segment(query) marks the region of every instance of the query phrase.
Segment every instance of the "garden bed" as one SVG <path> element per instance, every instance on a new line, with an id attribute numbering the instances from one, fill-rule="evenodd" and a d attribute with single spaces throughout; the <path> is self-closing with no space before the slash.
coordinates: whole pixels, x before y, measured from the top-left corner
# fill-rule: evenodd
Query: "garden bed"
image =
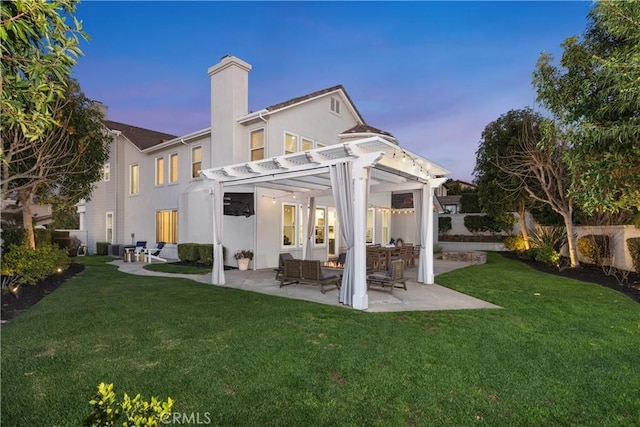
<path id="1" fill-rule="evenodd" d="M 636 272 L 628 272 L 628 275 L 623 283 L 615 276 L 605 274 L 602 268 L 591 264 L 582 263 L 579 268 L 569 268 L 559 269 L 558 267 L 539 262 L 534 260 L 530 260 L 519 257 L 516 253 L 510 252 L 498 252 L 506 258 L 518 260 L 529 265 L 539 271 L 560 276 L 597 284 L 620 292 L 630 297 L 640 303 L 640 274 Z"/>
<path id="2" fill-rule="evenodd" d="M 84 264 L 76 263 L 71 263 L 65 271 L 59 274 L 55 274 L 43 280 L 36 285 L 24 285 L 20 287 L 17 297 L 10 293 L 2 293 L 1 320 L 6 321 L 14 318 L 38 302 L 43 298 L 55 290 L 69 278 L 83 271 L 85 267 Z"/>

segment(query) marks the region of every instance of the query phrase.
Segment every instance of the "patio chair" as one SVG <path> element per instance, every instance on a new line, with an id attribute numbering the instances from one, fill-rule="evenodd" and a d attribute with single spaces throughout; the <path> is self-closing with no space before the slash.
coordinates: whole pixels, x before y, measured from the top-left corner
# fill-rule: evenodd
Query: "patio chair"
<path id="1" fill-rule="evenodd" d="M 374 274 L 367 276 L 367 288 L 369 289 L 371 285 L 378 286 L 382 288 L 389 287 L 392 294 L 395 287 L 400 287 L 407 291 L 406 283 L 406 279 L 404 276 L 404 266 L 405 264 L 403 260 L 395 260 L 390 263 L 390 266 L 386 274 Z"/>
<path id="2" fill-rule="evenodd" d="M 344 266 L 346 262 L 346 253 L 342 252 L 344 253 L 340 253 L 338 257 L 336 262 L 338 267 L 344 267 Z"/>
<path id="3" fill-rule="evenodd" d="M 151 262 L 155 260 L 162 262 L 167 262 L 167 260 L 160 257 L 159 256 L 160 253 L 162 249 L 165 245 L 165 242 L 158 242 L 155 249 L 145 249 L 145 258 L 146 262 Z"/>
<path id="4" fill-rule="evenodd" d="M 136 261 L 140 261 L 144 255 L 144 251 L 146 248 L 147 241 L 137 241 L 133 252 Z"/>
<path id="5" fill-rule="evenodd" d="M 293 256 L 289 253 L 281 253 L 279 256 L 279 266 L 276 268 L 274 268 L 275 273 L 276 271 L 275 280 L 279 280 L 282 275 L 283 275 L 284 271 L 285 264 L 285 260 L 294 260 Z"/>

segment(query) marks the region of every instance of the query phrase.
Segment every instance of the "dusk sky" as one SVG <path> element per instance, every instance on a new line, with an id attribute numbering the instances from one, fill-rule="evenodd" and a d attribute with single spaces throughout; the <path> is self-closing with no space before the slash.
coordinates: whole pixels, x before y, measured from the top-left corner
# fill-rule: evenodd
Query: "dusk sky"
<path id="1" fill-rule="evenodd" d="M 343 85 L 368 124 L 392 133 L 402 146 L 450 170 L 452 178 L 471 181 L 478 144 L 485 126 L 509 110 L 535 106 L 536 96 L 530 81 L 540 52 L 547 51 L 560 58 L 562 42 L 569 36 L 584 34 L 591 2 L 176 2 L 107 2 L 83 1 L 77 14 L 91 40 L 81 46 L 84 52 L 73 72 L 86 96 L 109 106 L 109 119 L 180 136 L 210 126 L 210 85 L 207 69 L 228 53 L 253 65 L 249 78 L 249 109 L 254 111 L 286 100 L 338 84 Z"/>

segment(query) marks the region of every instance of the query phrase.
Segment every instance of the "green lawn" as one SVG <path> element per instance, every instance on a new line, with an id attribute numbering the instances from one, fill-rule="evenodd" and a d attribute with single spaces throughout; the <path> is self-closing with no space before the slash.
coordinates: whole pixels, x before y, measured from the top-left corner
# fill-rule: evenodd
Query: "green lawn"
<path id="1" fill-rule="evenodd" d="M 99 257 L 82 258 L 88 267 L 22 316 L 2 326 L 2 376 L 1 421 L 6 426 L 79 426 L 89 410 L 88 401 L 100 381 L 115 383 L 116 391 L 175 398 L 174 411 L 210 417 L 212 425 L 265 426 L 397 426 L 534 425 L 625 426 L 640 425 L 640 305 L 619 293 L 594 285 L 543 274 L 514 261 L 489 253 L 487 264 L 459 270 L 438 277 L 437 282 L 497 304 L 504 309 L 429 312 L 369 313 L 202 284 L 187 280 L 125 275 Z"/>

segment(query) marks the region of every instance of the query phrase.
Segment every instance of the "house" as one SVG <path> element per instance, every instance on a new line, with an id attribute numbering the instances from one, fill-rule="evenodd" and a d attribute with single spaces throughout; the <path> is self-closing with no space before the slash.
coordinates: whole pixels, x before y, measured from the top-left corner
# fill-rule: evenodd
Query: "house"
<path id="1" fill-rule="evenodd" d="M 280 252 L 289 252 L 298 257 L 326 260 L 348 249 L 340 231 L 340 211 L 335 200 L 329 169 L 343 163 L 358 163 L 355 179 L 359 184 L 354 191 L 354 206 L 363 208 L 362 231 L 357 211 L 354 221 L 356 235 L 362 234 L 362 243 L 387 243 L 397 228 L 410 235 L 402 236 L 405 241 L 419 241 L 417 219 L 393 218 L 391 211 L 391 195 L 394 190 L 425 191 L 424 203 L 433 202 L 433 192 L 444 180 L 447 170 L 401 147 L 392 134 L 368 125 L 342 85 L 324 89 L 252 112 L 248 111 L 248 77 L 252 66 L 234 56 L 226 56 L 208 70 L 211 82 L 211 126 L 183 136 L 169 135 L 106 120 L 105 125 L 113 137 L 109 163 L 104 166 L 104 176 L 90 199 L 77 205 L 82 225 L 88 232 L 88 247 L 93 252 L 97 241 L 107 241 L 113 244 L 131 244 L 136 241 L 167 242 L 162 256 L 177 259 L 177 243 L 215 243 L 217 259 L 232 266 L 235 250 L 250 249 L 254 251 L 253 268 L 276 267 Z M 224 280 L 221 261 L 214 262 L 214 282 Z M 429 210 L 424 216 L 432 230 L 434 226 Z M 227 247 L 227 260 L 222 258 L 221 246 Z"/>

